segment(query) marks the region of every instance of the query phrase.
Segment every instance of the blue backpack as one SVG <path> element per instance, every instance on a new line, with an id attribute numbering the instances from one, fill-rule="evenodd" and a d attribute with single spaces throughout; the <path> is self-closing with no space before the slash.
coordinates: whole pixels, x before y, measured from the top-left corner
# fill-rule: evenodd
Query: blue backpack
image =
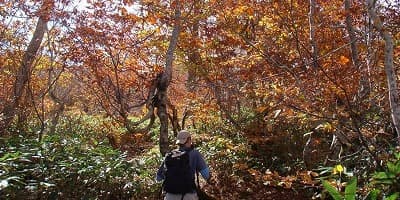
<path id="1" fill-rule="evenodd" d="M 166 155 L 165 161 L 165 165 L 166 173 L 165 171 L 164 190 L 168 193 L 177 194 L 181 194 L 183 195 L 187 193 L 191 193 L 195 191 L 196 187 L 194 174 L 192 174 L 189 162 L 189 151 L 174 150 Z"/>

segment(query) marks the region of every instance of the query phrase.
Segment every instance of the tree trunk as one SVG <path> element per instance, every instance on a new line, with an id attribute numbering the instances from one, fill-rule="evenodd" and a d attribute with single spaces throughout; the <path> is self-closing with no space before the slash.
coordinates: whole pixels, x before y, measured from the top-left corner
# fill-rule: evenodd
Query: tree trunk
<path id="1" fill-rule="evenodd" d="M 182 130 L 182 129 L 179 124 L 178 117 L 178 111 L 174 105 L 170 102 L 168 102 L 168 106 L 172 111 L 172 115 L 170 114 L 168 114 L 169 119 L 171 122 L 174 135 L 175 136 L 177 136 L 178 131 Z"/>
<path id="2" fill-rule="evenodd" d="M 21 63 L 15 79 L 13 91 L 13 97 L 6 103 L 4 108 L 2 112 L 3 118 L 0 122 L 0 134 L 4 134 L 6 129 L 8 128 L 10 124 L 13 120 L 17 111 L 21 105 L 21 100 L 23 96 L 26 91 L 27 84 L 31 78 L 32 70 L 32 66 L 43 39 L 45 31 L 47 27 L 47 22 L 49 21 L 50 15 L 54 5 L 54 0 L 45 0 L 42 5 L 39 13 L 40 13 L 33 36 L 26 50 Z"/>
<path id="3" fill-rule="evenodd" d="M 310 35 L 309 37 L 311 45 L 312 61 L 314 68 L 317 68 L 318 66 L 318 52 L 317 43 L 315 37 L 315 23 L 314 19 L 316 3 L 315 0 L 310 0 L 309 16 L 309 29 Z"/>
<path id="4" fill-rule="evenodd" d="M 378 30 L 381 36 L 385 42 L 385 54 L 384 67 L 386 75 L 388 86 L 389 96 L 389 100 L 391 112 L 392 121 L 395 129 L 397 133 L 397 142 L 400 146 L 400 105 L 399 96 L 396 79 L 396 75 L 394 67 L 393 58 L 394 53 L 393 48 L 393 40 L 391 34 L 384 28 L 381 20 L 377 14 L 374 7 L 374 0 L 367 0 L 369 14 L 373 22 L 374 27 Z"/>
<path id="5" fill-rule="evenodd" d="M 351 4 L 350 0 L 344 0 L 344 5 L 346 16 L 345 20 L 347 32 L 348 32 L 351 46 L 351 54 L 352 60 L 354 67 L 360 70 L 361 77 L 360 78 L 359 84 L 360 88 L 358 92 L 358 100 L 362 101 L 364 99 L 370 94 L 370 89 L 368 80 L 368 76 L 367 70 L 364 69 L 360 63 L 358 56 L 359 54 L 357 46 L 357 41 L 356 32 L 353 26 L 352 21 L 353 21 L 351 15 Z"/>
<path id="6" fill-rule="evenodd" d="M 159 76 L 157 86 L 157 97 L 156 95 L 157 100 L 156 102 L 157 112 L 160 122 L 160 136 L 159 140 L 160 152 L 163 156 L 169 151 L 168 128 L 168 116 L 167 112 L 168 94 L 168 87 L 172 78 L 172 66 L 174 58 L 174 54 L 177 44 L 180 31 L 180 22 L 181 12 L 180 7 L 178 3 L 180 1 L 176 1 L 177 3 L 175 10 L 175 22 L 166 56 L 166 61 L 165 68 L 162 74 Z"/>
<path id="7" fill-rule="evenodd" d="M 356 39 L 356 35 L 355 30 L 352 24 L 352 19 L 350 11 L 351 5 L 350 0 L 345 0 L 344 3 L 345 10 L 346 16 L 345 20 L 346 26 L 347 31 L 349 35 L 351 48 L 351 53 L 353 65 L 357 68 L 361 67 L 360 66 L 358 58 L 358 52 Z"/>
<path id="8" fill-rule="evenodd" d="M 189 48 L 188 53 L 188 59 L 190 66 L 189 64 L 188 71 L 188 77 L 187 81 L 186 88 L 191 91 L 195 91 L 196 90 L 196 86 L 195 82 L 198 77 L 198 69 L 202 62 L 201 55 L 198 48 Z M 197 19 L 194 19 L 193 24 L 191 28 L 191 37 L 196 40 L 201 40 L 199 36 L 199 19 L 195 18 Z M 199 5 L 201 1 L 197 1 L 194 5 L 194 9 L 193 10 L 194 16 L 197 16 L 201 14 L 200 11 L 201 9 Z"/>

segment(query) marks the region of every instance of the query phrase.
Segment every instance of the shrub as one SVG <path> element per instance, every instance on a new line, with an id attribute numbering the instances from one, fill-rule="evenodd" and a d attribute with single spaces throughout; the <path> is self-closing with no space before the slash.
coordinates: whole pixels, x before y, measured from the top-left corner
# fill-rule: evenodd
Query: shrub
<path id="1" fill-rule="evenodd" d="M 103 123 L 100 119 L 88 116 L 81 118 L 65 118 L 57 127 L 56 132 L 44 135 L 42 141 L 38 141 L 33 134 L 21 132 L 15 129 L 13 137 L 0 139 L 0 198 L 11 199 L 124 199 L 129 199 L 151 183 L 150 174 L 147 170 L 146 163 L 151 163 L 154 158 L 129 158 L 127 154 L 111 147 L 105 135 L 109 130 L 101 130 Z M 150 183 L 142 183 L 147 180 Z"/>

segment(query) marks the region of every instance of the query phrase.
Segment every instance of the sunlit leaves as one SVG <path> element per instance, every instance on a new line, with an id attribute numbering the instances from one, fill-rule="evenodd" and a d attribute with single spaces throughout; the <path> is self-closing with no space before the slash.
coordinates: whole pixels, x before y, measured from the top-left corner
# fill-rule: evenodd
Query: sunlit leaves
<path id="1" fill-rule="evenodd" d="M 350 60 L 346 57 L 344 56 L 340 56 L 339 61 L 339 63 L 343 65 L 347 64 Z"/>

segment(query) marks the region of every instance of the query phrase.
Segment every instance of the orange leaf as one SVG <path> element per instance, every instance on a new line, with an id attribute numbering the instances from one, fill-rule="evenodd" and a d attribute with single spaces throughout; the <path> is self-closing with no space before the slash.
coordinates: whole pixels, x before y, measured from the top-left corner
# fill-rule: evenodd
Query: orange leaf
<path id="1" fill-rule="evenodd" d="M 155 17 L 151 16 L 149 16 L 148 19 L 149 23 L 152 24 L 156 24 L 157 23 L 157 19 Z"/>
<path id="2" fill-rule="evenodd" d="M 261 106 L 257 108 L 256 107 L 256 111 L 260 113 L 265 111 L 267 108 L 266 106 Z"/>
<path id="3" fill-rule="evenodd" d="M 343 65 L 347 64 L 350 60 L 346 57 L 344 56 L 340 56 L 339 61 L 339 63 Z"/>

